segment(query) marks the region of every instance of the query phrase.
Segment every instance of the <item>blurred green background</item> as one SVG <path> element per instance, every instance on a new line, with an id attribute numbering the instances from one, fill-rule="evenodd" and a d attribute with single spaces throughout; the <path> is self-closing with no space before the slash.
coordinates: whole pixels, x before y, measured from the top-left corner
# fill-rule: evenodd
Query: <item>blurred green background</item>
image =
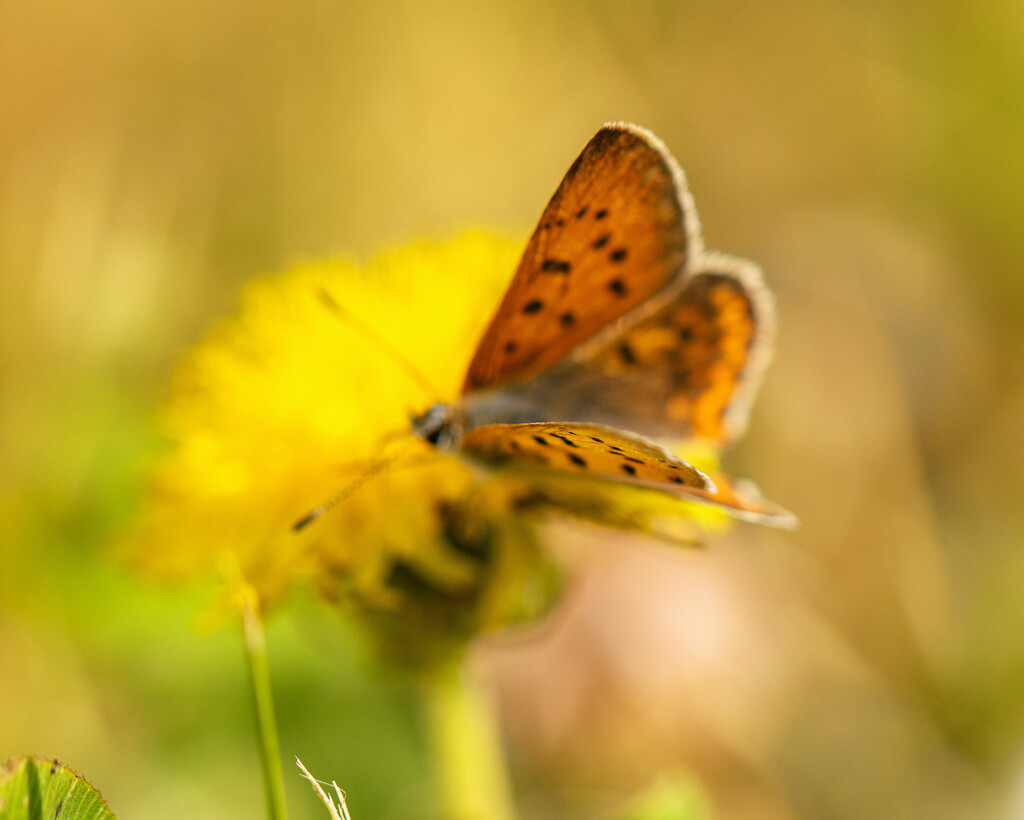
<path id="1" fill-rule="evenodd" d="M 792 535 L 738 526 L 703 553 L 683 553 L 568 525 L 551 534 L 576 580 L 558 615 L 540 627 L 478 646 L 473 662 L 497 687 L 523 817 L 602 817 L 664 770 L 689 772 L 720 818 L 1024 817 L 1024 276 L 1024 5 L 1012 2 L 570 2 L 167 2 L 13 0 L 0 6 L 0 759 L 27 752 L 57 757 L 89 776 L 123 818 L 260 817 L 263 805 L 240 646 L 231 631 L 204 638 L 188 625 L 210 590 L 162 590 L 119 567 L 105 551 L 138 502 L 142 464 L 156 446 L 153 418 L 175 360 L 214 318 L 233 310 L 245 279 L 304 258 L 353 253 L 477 224 L 528 232 L 569 163 L 603 121 L 626 119 L 655 130 L 686 168 L 711 247 L 758 259 L 779 299 L 779 346 L 746 438 L 725 461 L 803 519 Z M 301 598 L 269 624 L 283 751 L 346 788 L 355 818 L 429 818 L 429 765 L 412 695 L 364 662 L 344 621 Z M 325 816 L 306 786 L 288 777 L 294 819 Z"/>

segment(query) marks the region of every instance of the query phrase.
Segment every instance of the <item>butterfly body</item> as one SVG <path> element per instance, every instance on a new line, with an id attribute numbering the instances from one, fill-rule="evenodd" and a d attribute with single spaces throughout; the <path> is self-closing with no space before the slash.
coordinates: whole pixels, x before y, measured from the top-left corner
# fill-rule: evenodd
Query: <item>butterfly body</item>
<path id="1" fill-rule="evenodd" d="M 437 404 L 412 420 L 413 431 L 428 442 L 494 468 L 542 471 L 545 477 L 572 475 L 649 489 L 719 506 L 739 517 L 779 526 L 791 526 L 793 516 L 722 478 L 712 479 L 654 440 L 700 439 L 722 446 L 742 432 L 756 387 L 769 355 L 774 325 L 774 304 L 757 267 L 746 261 L 704 251 L 695 207 L 679 167 L 656 136 L 631 124 L 610 124 L 598 131 L 574 162 L 541 217 L 508 288 L 469 365 L 461 397 L 452 404 Z"/>

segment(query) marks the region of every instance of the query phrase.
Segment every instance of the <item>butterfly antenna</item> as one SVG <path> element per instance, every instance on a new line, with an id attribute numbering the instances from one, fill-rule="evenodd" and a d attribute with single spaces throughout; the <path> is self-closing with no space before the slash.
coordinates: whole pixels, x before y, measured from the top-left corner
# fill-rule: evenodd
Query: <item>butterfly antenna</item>
<path id="1" fill-rule="evenodd" d="M 321 302 L 334 314 L 387 356 L 434 400 L 441 394 L 417 366 L 382 336 L 370 325 L 336 301 L 322 286 L 318 291 Z"/>
<path id="2" fill-rule="evenodd" d="M 395 452 L 371 462 L 363 472 L 339 492 L 322 503 L 294 523 L 291 528 L 295 533 L 300 531 L 334 507 L 351 496 L 373 478 L 386 469 L 408 451 L 416 439 L 411 434 L 406 444 Z"/>

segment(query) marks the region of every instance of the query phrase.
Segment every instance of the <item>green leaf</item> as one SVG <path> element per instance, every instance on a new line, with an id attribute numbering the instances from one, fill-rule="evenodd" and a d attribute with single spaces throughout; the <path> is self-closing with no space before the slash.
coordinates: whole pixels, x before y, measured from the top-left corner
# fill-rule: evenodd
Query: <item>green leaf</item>
<path id="1" fill-rule="evenodd" d="M 115 816 L 100 795 L 84 778 L 56 761 L 47 761 L 23 756 L 7 762 L 0 770 L 0 820 L 115 820 Z"/>

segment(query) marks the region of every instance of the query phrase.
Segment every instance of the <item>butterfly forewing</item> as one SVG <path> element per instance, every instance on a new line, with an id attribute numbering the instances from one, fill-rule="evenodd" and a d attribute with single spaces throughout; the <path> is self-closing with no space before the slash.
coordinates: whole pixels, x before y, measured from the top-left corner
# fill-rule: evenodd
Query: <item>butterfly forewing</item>
<path id="1" fill-rule="evenodd" d="M 462 452 L 492 467 L 542 468 L 548 477 L 561 473 L 596 479 L 609 486 L 616 482 L 675 495 L 683 499 L 717 506 L 742 519 L 780 527 L 791 527 L 796 523 L 792 514 L 762 499 L 758 491 L 748 482 L 737 482 L 725 477 L 711 478 L 662 446 L 636 435 L 598 425 L 582 424 L 530 423 L 485 425 L 468 431 L 462 442 Z"/>
<path id="2" fill-rule="evenodd" d="M 733 479 L 717 474 L 712 477 L 713 485 L 711 489 L 695 489 L 690 492 L 695 499 L 724 509 L 736 518 L 756 523 L 787 529 L 796 528 L 798 521 L 792 513 L 762 497 L 759 490 L 750 481 Z"/>
<path id="3" fill-rule="evenodd" d="M 596 425 L 546 423 L 492 424 L 468 430 L 462 441 L 462 452 L 493 466 L 535 466 L 627 482 L 713 492 L 715 487 L 703 473 L 659 445 L 628 433 Z"/>
<path id="4" fill-rule="evenodd" d="M 464 385 L 464 392 L 530 379 L 567 355 L 572 349 L 664 289 L 700 251 L 695 212 L 679 167 L 655 137 L 637 126 L 611 125 L 599 131 L 572 165 L 541 217 L 510 285 L 471 362 Z"/>

